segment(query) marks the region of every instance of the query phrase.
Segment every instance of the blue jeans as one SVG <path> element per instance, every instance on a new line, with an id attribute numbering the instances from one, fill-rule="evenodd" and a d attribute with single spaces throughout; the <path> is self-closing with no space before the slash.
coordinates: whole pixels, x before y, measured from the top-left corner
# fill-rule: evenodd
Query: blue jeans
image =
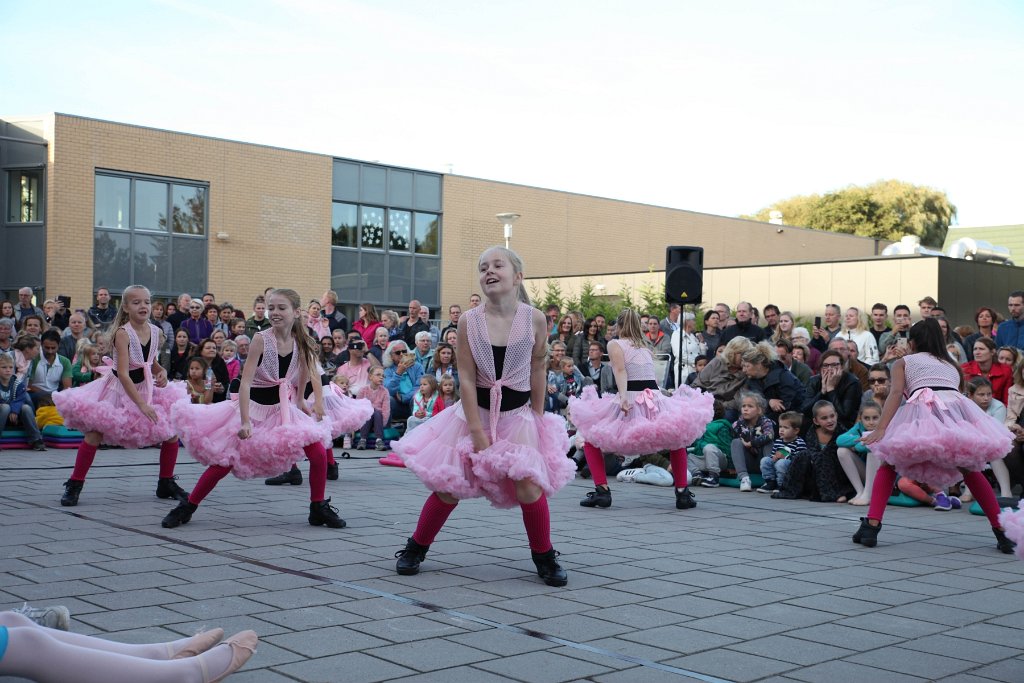
<path id="1" fill-rule="evenodd" d="M 760 465 L 761 475 L 765 481 L 774 480 L 780 487 L 783 483 L 792 461 L 787 458 L 783 458 L 773 462 L 771 456 L 766 456 L 761 459 Z"/>
<path id="2" fill-rule="evenodd" d="M 11 425 L 8 421 L 11 410 L 10 404 L 0 404 L 0 433 L 7 429 L 12 428 L 21 429 L 25 431 L 28 437 L 29 444 L 32 444 L 43 440 L 41 433 L 36 423 L 34 412 L 31 406 L 27 402 L 21 408 L 19 412 L 19 423 L 15 426 Z"/>

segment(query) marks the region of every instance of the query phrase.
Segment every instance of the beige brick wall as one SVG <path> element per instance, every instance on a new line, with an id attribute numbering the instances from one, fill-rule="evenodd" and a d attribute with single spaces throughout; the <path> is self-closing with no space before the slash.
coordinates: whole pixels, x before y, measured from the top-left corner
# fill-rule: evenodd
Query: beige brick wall
<path id="1" fill-rule="evenodd" d="M 569 276 L 596 273 L 633 273 L 664 269 L 666 245 L 694 245 L 704 247 L 705 268 L 792 262 L 824 261 L 875 255 L 875 240 L 785 226 L 778 226 L 744 220 L 458 176 L 445 176 L 442 304 L 465 303 L 470 293 L 478 290 L 475 272 L 476 257 L 488 246 L 503 243 L 503 229 L 494 215 L 505 212 L 519 213 L 522 217 L 513 225 L 511 245 L 523 258 L 527 277 Z"/>
<path id="2" fill-rule="evenodd" d="M 253 297 L 269 285 L 295 288 L 305 300 L 318 297 L 329 287 L 332 157 L 56 114 L 49 149 L 48 189 L 47 292 L 68 293 L 76 304 L 92 300 L 93 272 L 94 177 L 97 168 L 208 182 L 208 287 L 220 301 L 230 301 L 250 312 Z M 217 240 L 217 232 L 228 232 L 228 241 Z"/>

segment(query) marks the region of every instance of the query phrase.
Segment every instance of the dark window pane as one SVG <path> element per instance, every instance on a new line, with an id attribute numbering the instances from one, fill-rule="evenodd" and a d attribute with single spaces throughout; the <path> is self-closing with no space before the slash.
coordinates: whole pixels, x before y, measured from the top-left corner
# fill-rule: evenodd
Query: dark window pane
<path id="1" fill-rule="evenodd" d="M 99 287 L 106 287 L 113 290 L 123 289 L 131 284 L 130 263 L 131 246 L 129 232 L 122 233 L 96 230 L 94 240 L 94 290 Z"/>
<path id="2" fill-rule="evenodd" d="M 351 163 L 339 161 L 335 161 L 333 167 L 333 199 L 347 201 L 358 201 L 359 197 L 359 165 Z"/>
<path id="3" fill-rule="evenodd" d="M 389 185 L 388 202 L 390 206 L 407 207 L 412 207 L 413 183 L 413 176 L 412 172 L 391 170 L 390 169 L 388 177 Z"/>
<path id="4" fill-rule="evenodd" d="M 128 229 L 129 225 L 129 213 L 130 179 L 97 175 L 95 181 L 95 226 L 102 227 Z"/>
<path id="5" fill-rule="evenodd" d="M 157 230 L 167 231 L 167 222 L 166 218 L 167 206 L 167 195 L 168 187 L 166 183 L 137 180 L 135 184 L 135 212 L 134 227 L 138 229 Z"/>
<path id="6" fill-rule="evenodd" d="M 359 253 L 354 251 L 332 250 L 331 255 L 331 288 L 339 295 L 339 301 L 360 302 L 359 286 L 360 278 L 358 266 Z"/>
<path id="7" fill-rule="evenodd" d="M 408 301 L 413 298 L 412 285 L 412 256 L 390 255 L 389 260 L 389 295 L 387 301 L 393 302 Z"/>
<path id="8" fill-rule="evenodd" d="M 206 189 L 201 187 L 177 185 L 173 185 L 173 207 L 172 228 L 174 233 L 192 235 L 205 235 L 205 229 Z"/>
<path id="9" fill-rule="evenodd" d="M 384 209 L 376 207 L 364 207 L 361 207 L 361 245 L 363 248 L 384 249 Z"/>
<path id="10" fill-rule="evenodd" d="M 358 207 L 354 205 L 335 202 L 332 207 L 332 246 L 343 247 L 358 247 L 358 236 L 357 232 L 358 224 Z"/>
<path id="11" fill-rule="evenodd" d="M 170 236 L 136 234 L 135 238 L 133 256 L 134 261 L 133 282 L 147 287 L 153 292 L 165 292 L 169 291 L 170 247 Z"/>
<path id="12" fill-rule="evenodd" d="M 360 294 L 361 300 L 373 303 L 382 303 L 387 301 L 387 280 L 385 274 L 385 255 L 381 253 L 369 253 L 363 252 L 361 256 L 360 278 L 361 284 Z"/>
<path id="13" fill-rule="evenodd" d="M 441 183 L 440 176 L 423 174 L 416 173 L 415 178 L 415 204 L 414 208 L 435 211 L 441 211 Z"/>
<path id="14" fill-rule="evenodd" d="M 40 199 L 41 181 L 42 172 L 35 170 L 13 170 L 8 173 L 8 202 L 7 221 L 13 223 L 38 222 L 42 220 Z"/>
<path id="15" fill-rule="evenodd" d="M 360 198 L 363 203 L 383 204 L 387 201 L 386 194 L 386 181 L 387 171 L 383 168 L 368 166 L 362 166 L 362 182 Z"/>
<path id="16" fill-rule="evenodd" d="M 438 255 L 439 217 L 435 214 L 415 213 L 415 235 L 416 253 L 423 254 Z"/>
<path id="17" fill-rule="evenodd" d="M 440 259 L 426 258 L 415 258 L 415 277 L 413 295 L 420 300 L 422 304 L 431 307 L 438 307 L 439 300 Z"/>
<path id="18" fill-rule="evenodd" d="M 177 294 L 185 292 L 199 293 L 205 291 L 207 286 L 207 241 L 202 239 L 172 238 L 173 262 L 170 292 Z"/>
<path id="19" fill-rule="evenodd" d="M 405 211 L 393 210 L 389 210 L 389 249 L 392 251 L 401 251 L 406 252 L 410 251 L 411 232 L 412 222 L 412 213 Z"/>

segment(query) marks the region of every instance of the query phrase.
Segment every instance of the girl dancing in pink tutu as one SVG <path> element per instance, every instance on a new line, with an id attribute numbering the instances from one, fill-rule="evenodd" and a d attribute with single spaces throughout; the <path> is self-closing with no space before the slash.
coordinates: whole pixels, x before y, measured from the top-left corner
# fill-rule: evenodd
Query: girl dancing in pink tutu
<path id="1" fill-rule="evenodd" d="M 612 499 L 605 471 L 603 450 L 620 454 L 648 454 L 668 449 L 675 488 L 677 510 L 696 507 L 696 501 L 687 486 L 687 447 L 702 435 L 713 418 L 713 396 L 682 385 L 669 398 L 661 393 L 656 382 L 652 353 L 641 329 L 639 316 L 634 310 L 624 309 L 616 320 L 619 338 L 608 342 L 608 353 L 619 393 L 598 397 L 595 386 L 587 386 L 579 399 L 571 398 L 569 404 L 571 418 L 585 442 L 584 452 L 596 489 L 579 502 L 582 507 L 610 507 Z"/>
<path id="2" fill-rule="evenodd" d="M 859 440 L 883 462 L 874 479 L 868 513 L 852 540 L 869 548 L 876 545 L 882 517 L 898 471 L 909 478 L 943 488 L 950 486 L 962 478 L 980 505 L 992 527 L 1000 552 L 1013 553 L 1014 543 L 1007 536 L 999 520 L 1000 509 L 993 491 L 982 473 L 986 463 L 1003 458 L 1011 447 L 1012 435 L 1008 429 L 984 413 L 978 406 L 959 391 L 963 379 L 960 368 L 948 355 L 941 327 L 936 320 L 929 318 L 914 324 L 908 333 L 911 353 L 895 361 L 892 368 L 892 387 L 884 405 L 880 422 L 874 431 Z M 900 406 L 903 396 L 908 400 Z"/>
<path id="3" fill-rule="evenodd" d="M 458 322 L 457 360 L 463 389 L 461 401 L 392 444 L 393 450 L 433 493 L 427 499 L 415 530 L 404 549 L 396 553 L 398 574 L 416 575 L 429 547 L 460 499 L 484 496 L 497 508 L 520 507 L 538 576 L 549 586 L 565 586 L 568 575 L 558 563 L 550 539 L 550 519 L 547 498 L 574 478 L 575 466 L 566 456 L 569 446 L 565 419 L 543 411 L 545 388 L 545 352 L 548 333 L 544 314 L 531 306 L 523 285 L 522 259 L 509 249 L 495 246 L 485 251 L 479 259 L 479 281 L 487 300 L 485 305 L 465 312 Z"/>
<path id="4" fill-rule="evenodd" d="M 171 408 L 176 401 L 189 399 L 184 384 L 180 382 L 168 383 L 166 371 L 158 362 L 161 340 L 161 329 L 149 322 L 151 299 L 149 289 L 133 284 L 125 289 L 113 325 L 113 361 L 94 369 L 102 378 L 77 388 L 54 393 L 52 398 L 67 427 L 85 433 L 84 440 L 78 449 L 74 468 L 61 499 L 61 506 L 77 506 L 85 479 L 101 443 L 141 449 L 160 442 L 159 477 L 156 494 L 160 498 L 186 500 L 188 495 L 175 481 L 174 470 L 178 452 L 176 431 L 170 420 Z"/>
<path id="5" fill-rule="evenodd" d="M 312 408 L 308 408 L 301 391 L 317 367 L 316 346 L 305 331 L 298 313 L 300 302 L 298 294 L 291 289 L 274 289 L 267 296 L 267 313 L 272 327 L 256 334 L 251 343 L 249 357 L 242 374 L 238 400 L 208 405 L 196 405 L 184 400 L 173 406 L 172 419 L 189 451 L 196 460 L 208 466 L 190 496 L 163 519 L 162 527 L 171 528 L 188 523 L 200 503 L 229 472 L 241 479 L 267 476 L 287 469 L 300 449 L 310 462 L 310 503 L 308 520 L 311 525 L 344 528 L 345 522 L 325 497 L 327 457 L 323 444 L 330 440 L 330 423 L 324 420 L 324 398 L 319 378 L 312 382 L 313 398 Z"/>

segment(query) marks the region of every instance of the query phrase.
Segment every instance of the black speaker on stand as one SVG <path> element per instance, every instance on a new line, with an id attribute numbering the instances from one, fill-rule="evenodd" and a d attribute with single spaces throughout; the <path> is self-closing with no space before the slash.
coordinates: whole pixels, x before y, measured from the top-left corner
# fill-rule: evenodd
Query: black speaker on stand
<path id="1" fill-rule="evenodd" d="M 666 248 L 665 295 L 668 303 L 675 303 L 684 306 L 688 304 L 698 304 L 702 302 L 703 288 L 703 248 L 692 246 L 670 246 Z M 677 370 L 675 374 L 677 387 L 686 381 L 682 376 L 683 358 L 683 318 L 681 314 L 679 342 L 676 352 Z"/>

